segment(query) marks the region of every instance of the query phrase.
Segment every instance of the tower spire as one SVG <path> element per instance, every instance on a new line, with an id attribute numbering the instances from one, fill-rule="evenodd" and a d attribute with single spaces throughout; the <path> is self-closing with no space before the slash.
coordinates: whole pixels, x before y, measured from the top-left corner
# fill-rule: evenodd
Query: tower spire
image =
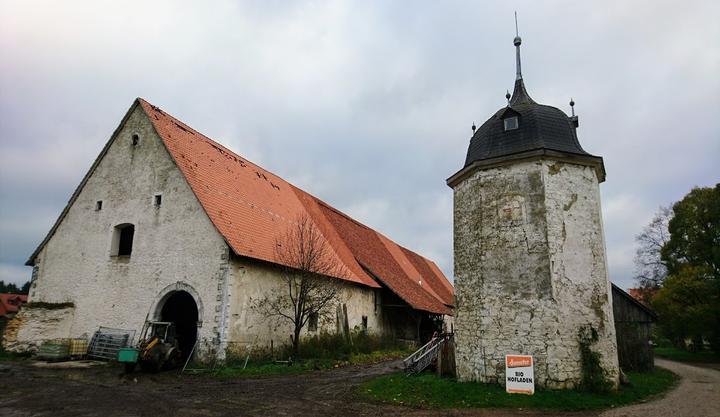
<path id="1" fill-rule="evenodd" d="M 522 80 L 521 65 L 520 46 L 522 41 L 519 35 L 517 19 L 517 13 L 515 10 L 515 16 L 516 36 L 513 42 L 516 48 L 516 80 Z"/>
<path id="2" fill-rule="evenodd" d="M 519 35 L 517 20 L 517 12 L 515 12 L 516 35 L 513 42 L 516 48 L 516 78 L 513 92 L 508 104 L 509 106 L 513 106 L 517 104 L 526 102 L 531 103 L 535 103 L 529 96 L 524 85 L 521 69 L 521 65 L 520 46 L 522 42 L 521 38 Z"/>

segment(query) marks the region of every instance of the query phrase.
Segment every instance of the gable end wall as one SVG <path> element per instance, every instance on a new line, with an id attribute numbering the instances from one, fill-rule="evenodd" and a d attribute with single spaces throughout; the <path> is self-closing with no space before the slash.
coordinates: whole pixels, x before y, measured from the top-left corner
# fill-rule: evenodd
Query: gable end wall
<path id="1" fill-rule="evenodd" d="M 210 342 L 219 336 L 218 325 L 221 321 L 223 280 L 227 279 L 228 247 L 214 227 L 172 159 L 140 106 L 134 106 L 123 125 L 117 130 L 112 142 L 52 235 L 35 258 L 35 273 L 30 295 L 30 302 L 74 303 L 67 334 L 52 337 L 69 337 L 90 336 L 100 326 L 139 330 L 162 290 L 181 281 L 196 291 L 203 305 L 202 327 L 198 329 L 200 338 Z M 111 244 L 114 226 L 128 222 L 135 226 L 132 254 L 129 258 L 111 257 Z M 32 343 L 42 337 L 29 321 L 19 330 L 18 339 Z M 162 205 L 158 208 L 152 203 L 155 194 L 162 194 Z M 140 138 L 138 146 L 132 145 L 132 134 L 137 134 Z M 95 211 L 95 203 L 103 201 L 101 210 Z"/>

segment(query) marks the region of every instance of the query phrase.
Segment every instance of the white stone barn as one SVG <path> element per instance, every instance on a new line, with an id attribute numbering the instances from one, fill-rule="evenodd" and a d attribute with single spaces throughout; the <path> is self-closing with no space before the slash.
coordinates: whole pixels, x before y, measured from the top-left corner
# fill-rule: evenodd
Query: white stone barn
<path id="1" fill-rule="evenodd" d="M 275 247 L 277 238 L 298 215 L 306 215 L 321 232 L 337 262 L 343 266 L 341 293 L 338 300 L 344 311 L 338 317 L 346 327 L 413 340 L 437 317 L 452 315 L 453 287 L 433 262 L 405 248 L 210 139 L 142 99 L 137 98 L 70 199 L 59 218 L 27 263 L 33 270 L 29 302 L 17 319 L 19 329 L 8 347 L 22 350 L 46 339 L 90 336 L 101 326 L 139 330 L 147 318 L 177 322 L 181 345 L 186 351 L 197 339 L 200 353 L 224 355 L 227 349 L 260 349 L 290 343 L 291 324 L 277 328 L 250 308 L 251 299 L 283 289 Z M 305 332 L 334 331 L 341 323 L 322 322 L 305 328 Z"/>

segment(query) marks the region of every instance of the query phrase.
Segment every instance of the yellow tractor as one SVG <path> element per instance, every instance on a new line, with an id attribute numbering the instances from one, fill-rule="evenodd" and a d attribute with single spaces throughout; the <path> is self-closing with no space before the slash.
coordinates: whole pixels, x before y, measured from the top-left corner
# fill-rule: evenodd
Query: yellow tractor
<path id="1" fill-rule="evenodd" d="M 126 373 L 132 373 L 139 362 L 142 371 L 149 372 L 157 372 L 164 369 L 171 369 L 177 367 L 181 361 L 181 353 L 178 346 L 175 324 L 171 322 L 150 321 L 146 321 L 141 332 L 140 340 L 135 348 L 127 348 L 121 349 L 118 353 L 118 361 L 125 364 L 125 369 Z"/>

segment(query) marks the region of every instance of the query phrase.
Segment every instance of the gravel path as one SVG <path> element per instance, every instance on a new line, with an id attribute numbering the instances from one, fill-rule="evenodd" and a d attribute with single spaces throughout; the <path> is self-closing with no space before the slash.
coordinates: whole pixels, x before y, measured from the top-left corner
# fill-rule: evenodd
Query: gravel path
<path id="1" fill-rule="evenodd" d="M 667 394 L 664 398 L 646 403 L 610 410 L 600 414 L 600 417 L 658 417 L 662 416 L 683 417 L 720 417 L 720 371 L 714 369 L 695 366 L 660 359 L 655 359 L 656 364 L 683 377 L 678 387 Z"/>

